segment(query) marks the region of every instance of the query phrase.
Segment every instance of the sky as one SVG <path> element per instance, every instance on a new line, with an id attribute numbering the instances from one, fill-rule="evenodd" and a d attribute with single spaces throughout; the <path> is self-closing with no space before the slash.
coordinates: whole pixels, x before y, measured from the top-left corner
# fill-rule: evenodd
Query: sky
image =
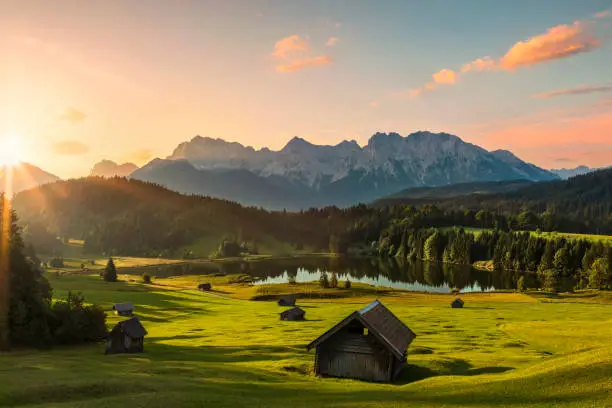
<path id="1" fill-rule="evenodd" d="M 0 139 L 19 140 L 19 158 L 62 177 L 84 177 L 95 162 L 104 159 L 143 165 L 155 157 L 167 157 L 178 144 L 199 135 L 228 140 L 259 148 L 280 149 L 295 135 L 317 144 L 333 144 L 352 138 L 362 145 L 377 131 L 407 134 L 419 130 L 451 133 L 489 150 L 507 148 L 525 160 L 546 168 L 612 165 L 612 0 L 531 0 L 503 1 L 469 0 L 385 0 L 298 0 L 200 0 L 164 1 L 0 0 Z"/>

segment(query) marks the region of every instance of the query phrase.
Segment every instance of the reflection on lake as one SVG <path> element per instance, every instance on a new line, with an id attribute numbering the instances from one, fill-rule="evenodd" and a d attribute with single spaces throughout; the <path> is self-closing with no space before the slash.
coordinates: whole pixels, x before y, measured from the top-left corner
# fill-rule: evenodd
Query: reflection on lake
<path id="1" fill-rule="evenodd" d="M 448 293 L 455 288 L 464 292 L 492 290 L 503 285 L 495 285 L 491 272 L 476 271 L 469 266 L 438 264 L 422 262 L 399 262 L 394 259 L 368 259 L 334 258 L 332 259 L 301 260 L 297 262 L 275 263 L 267 265 L 267 269 L 261 268 L 262 264 L 257 266 L 258 271 L 248 271 L 257 278 L 256 284 L 288 283 L 290 277 L 294 277 L 297 282 L 306 282 L 317 281 L 320 277 L 322 272 L 330 273 L 335 272 L 340 282 L 346 280 L 373 285 L 413 291 Z"/>
<path id="2" fill-rule="evenodd" d="M 463 292 L 478 291 L 488 291 L 498 289 L 515 289 L 519 274 L 511 271 L 497 271 L 493 272 L 476 270 L 469 266 L 460 265 L 438 264 L 422 262 L 409 262 L 404 260 L 371 258 L 304 258 L 281 260 L 270 260 L 216 264 L 191 264 L 181 270 L 171 271 L 172 275 L 191 274 L 247 274 L 253 277 L 255 284 L 287 283 L 290 277 L 294 277 L 297 282 L 308 282 L 318 280 L 322 272 L 330 273 L 335 271 L 339 281 L 351 280 L 350 281 L 405 290 L 447 293 L 454 289 L 458 289 Z"/>

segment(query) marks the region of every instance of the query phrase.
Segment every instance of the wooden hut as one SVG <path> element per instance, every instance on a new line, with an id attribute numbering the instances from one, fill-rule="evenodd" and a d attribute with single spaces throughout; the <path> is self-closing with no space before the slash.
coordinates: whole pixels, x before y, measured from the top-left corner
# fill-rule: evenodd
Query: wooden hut
<path id="1" fill-rule="evenodd" d="M 299 307 L 296 306 L 281 313 L 280 314 L 280 319 L 286 321 L 300 321 L 305 320 L 305 311 Z"/>
<path id="2" fill-rule="evenodd" d="M 146 329 L 143 327 L 138 318 L 136 317 L 120 322 L 116 325 L 110 333 L 106 345 L 106 354 L 125 353 L 134 353 L 143 352 L 144 348 L 144 338 L 147 333 Z"/>
<path id="3" fill-rule="evenodd" d="M 452 301 L 451 306 L 453 308 L 463 308 L 464 305 L 464 301 L 460 298 L 456 298 Z"/>
<path id="4" fill-rule="evenodd" d="M 281 306 L 295 306 L 296 300 L 296 299 L 295 295 L 285 295 L 281 297 L 280 297 L 278 301 L 278 305 Z"/>
<path id="5" fill-rule="evenodd" d="M 114 311 L 116 315 L 123 316 L 131 316 L 133 313 L 134 307 L 132 303 L 126 303 L 118 303 L 113 306 L 113 311 Z"/>
<path id="6" fill-rule="evenodd" d="M 198 285 L 198 290 L 203 291 L 210 291 L 212 289 L 212 285 L 209 283 L 203 283 Z"/>
<path id="7" fill-rule="evenodd" d="M 322 335 L 307 346 L 308 350 L 316 347 L 315 368 L 316 375 L 349 378 L 380 382 L 390 382 L 394 380 L 406 364 L 408 347 L 416 335 L 380 302 L 377 300 L 361 310 L 354 312 Z"/>

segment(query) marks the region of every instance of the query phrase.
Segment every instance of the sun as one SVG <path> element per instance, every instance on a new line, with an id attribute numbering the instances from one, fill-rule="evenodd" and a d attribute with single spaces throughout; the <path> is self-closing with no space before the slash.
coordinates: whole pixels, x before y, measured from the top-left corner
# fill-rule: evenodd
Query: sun
<path id="1" fill-rule="evenodd" d="M 13 166 L 19 164 L 22 154 L 21 147 L 21 139 L 16 135 L 10 135 L 0 139 L 0 166 Z"/>

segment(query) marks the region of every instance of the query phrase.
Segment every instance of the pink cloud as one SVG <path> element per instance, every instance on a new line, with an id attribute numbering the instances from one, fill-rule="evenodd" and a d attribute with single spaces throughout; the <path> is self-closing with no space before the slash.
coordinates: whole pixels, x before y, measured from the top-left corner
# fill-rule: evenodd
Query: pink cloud
<path id="1" fill-rule="evenodd" d="M 326 42 L 325 46 L 326 45 L 328 47 L 332 47 L 336 45 L 336 44 L 339 40 L 339 38 L 335 37 L 330 37 Z"/>
<path id="2" fill-rule="evenodd" d="M 282 72 L 291 72 L 299 70 L 310 67 L 314 67 L 327 65 L 331 63 L 332 59 L 327 56 L 314 57 L 314 58 L 299 60 L 294 60 L 287 64 L 282 64 L 277 66 L 277 71 Z"/>
<path id="3" fill-rule="evenodd" d="M 588 33 L 584 24 L 576 21 L 573 25 L 561 25 L 550 28 L 546 33 L 532 37 L 525 41 L 520 41 L 513 45 L 505 55 L 499 60 L 499 67 L 508 70 L 512 70 L 522 66 L 527 66 L 569 57 L 581 53 L 587 52 L 599 47 L 600 43 L 592 36 Z"/>
<path id="4" fill-rule="evenodd" d="M 308 41 L 303 39 L 297 35 L 292 35 L 277 41 L 274 47 L 274 51 L 272 55 L 279 58 L 286 58 L 291 55 L 296 53 L 307 52 L 311 49 L 310 48 Z"/>
<path id="5" fill-rule="evenodd" d="M 434 81 L 425 84 L 414 95 L 418 95 L 426 91 L 435 89 L 438 84 L 453 84 L 457 82 L 460 76 L 472 72 L 503 70 L 511 71 L 521 67 L 533 65 L 570 57 L 574 55 L 591 51 L 600 47 L 600 42 L 590 33 L 588 24 L 581 22 L 576 22 L 570 25 L 560 25 L 550 28 L 544 33 L 516 43 L 508 50 L 504 56 L 497 60 L 487 56 L 475 59 L 471 62 L 463 64 L 459 70 L 443 69 L 432 75 Z M 596 14 L 601 18 L 608 16 L 609 10 Z"/>
<path id="6" fill-rule="evenodd" d="M 560 96 L 586 94 L 595 93 L 612 92 L 612 85 L 581 85 L 576 87 L 556 90 L 548 92 L 536 94 L 531 97 L 537 99 L 547 99 Z"/>
<path id="7" fill-rule="evenodd" d="M 272 55 L 278 59 L 283 60 L 283 63 L 278 64 L 275 69 L 279 72 L 292 72 L 306 68 L 322 66 L 330 64 L 333 60 L 328 56 L 312 56 L 310 44 L 308 39 L 303 39 L 297 35 L 292 35 L 275 42 L 274 51 Z M 333 43 L 339 40 L 336 38 L 331 38 L 327 41 L 334 39 Z"/>
<path id="8" fill-rule="evenodd" d="M 598 19 L 609 18 L 607 17 L 612 17 L 612 11 L 610 10 L 606 10 L 594 14 L 594 17 Z"/>
<path id="9" fill-rule="evenodd" d="M 438 72 L 433 74 L 432 77 L 435 83 L 444 84 L 451 84 L 455 83 L 457 79 L 457 75 L 453 70 L 447 69 L 443 69 Z"/>

